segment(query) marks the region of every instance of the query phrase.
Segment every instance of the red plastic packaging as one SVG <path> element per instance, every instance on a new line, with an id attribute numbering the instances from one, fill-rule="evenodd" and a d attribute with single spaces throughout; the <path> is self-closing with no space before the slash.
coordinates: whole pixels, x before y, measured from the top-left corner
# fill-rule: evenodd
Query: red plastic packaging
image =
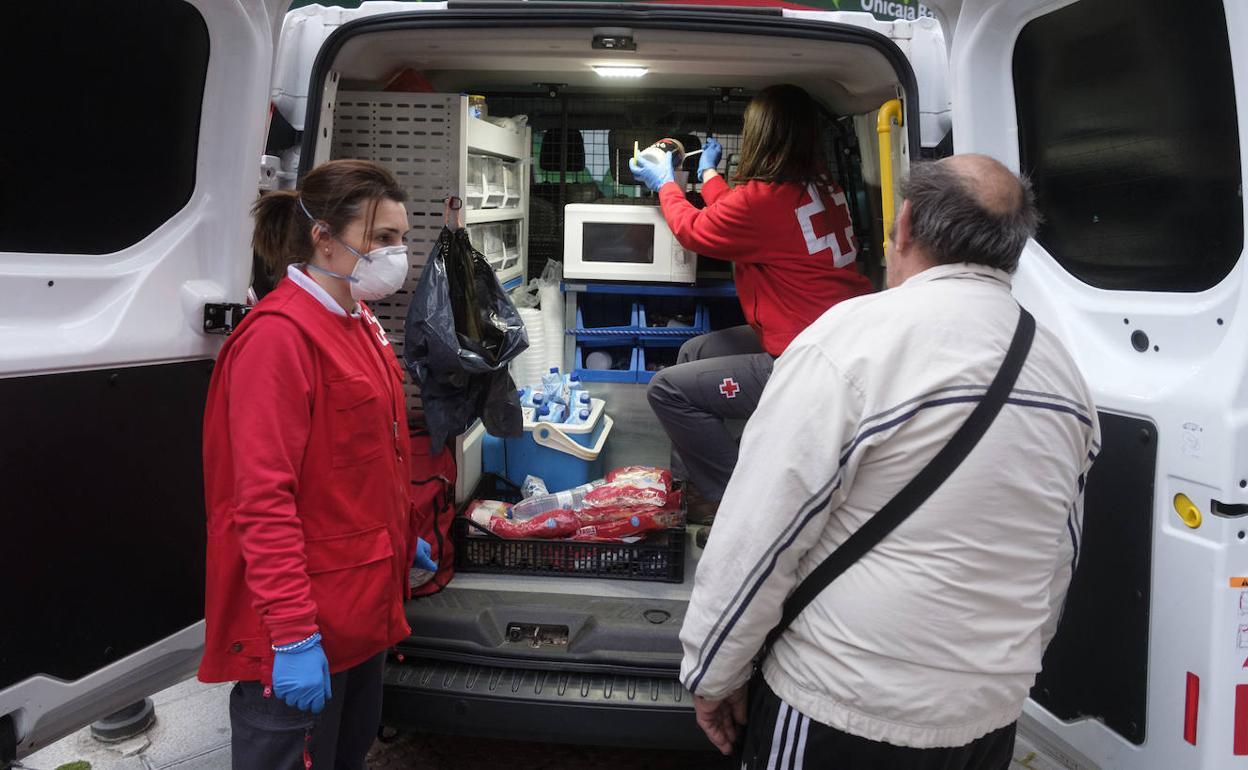
<path id="1" fill-rule="evenodd" d="M 668 503 L 668 496 L 671 491 L 672 477 L 669 470 L 646 466 L 628 466 L 614 470 L 607 475 L 607 483 L 589 492 L 584 499 L 584 507 L 591 508 L 651 507 L 664 508 Z"/>
<path id="2" fill-rule="evenodd" d="M 635 514 L 630 517 L 604 523 L 586 526 L 578 529 L 572 539 L 577 540 L 617 540 L 655 530 L 665 529 L 679 523 L 679 514 L 660 510 L 651 510 Z"/>
<path id="3" fill-rule="evenodd" d="M 524 521 L 512 520 L 496 516 L 484 517 L 473 517 L 474 521 L 500 536 L 509 539 L 542 538 L 546 539 L 566 537 L 576 532 L 581 525 L 575 513 L 569 510 L 559 509 L 544 513 Z"/>

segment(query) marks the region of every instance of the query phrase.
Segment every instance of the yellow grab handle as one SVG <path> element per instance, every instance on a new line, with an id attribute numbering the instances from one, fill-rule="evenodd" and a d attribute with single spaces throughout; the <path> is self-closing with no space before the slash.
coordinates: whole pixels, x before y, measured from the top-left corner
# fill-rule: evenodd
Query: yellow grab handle
<path id="1" fill-rule="evenodd" d="M 877 120 L 877 132 L 879 140 L 879 157 L 881 182 L 885 259 L 887 259 L 889 237 L 895 216 L 894 199 L 894 182 L 892 162 L 892 130 L 894 125 L 900 127 L 904 125 L 902 106 L 900 99 L 893 99 L 884 103 L 879 110 Z"/>

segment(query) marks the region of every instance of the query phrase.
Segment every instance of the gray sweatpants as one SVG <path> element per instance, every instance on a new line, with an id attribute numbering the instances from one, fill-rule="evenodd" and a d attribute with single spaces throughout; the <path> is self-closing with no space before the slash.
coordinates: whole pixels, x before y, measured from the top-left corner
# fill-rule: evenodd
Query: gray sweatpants
<path id="1" fill-rule="evenodd" d="M 366 770 L 365 758 L 376 737 L 381 717 L 382 685 L 385 657 L 382 653 L 354 667 L 331 676 L 332 696 L 319 716 L 288 706 L 274 695 L 264 696 L 264 686 L 258 682 L 237 682 L 230 695 L 232 770 L 305 770 L 305 749 L 313 770 Z"/>
<path id="2" fill-rule="evenodd" d="M 738 458 L 738 443 L 725 424 L 725 419 L 748 419 L 755 409 L 773 368 L 774 359 L 764 351 L 753 328 L 740 326 L 696 337 L 682 345 L 675 365 L 658 372 L 651 381 L 647 395 L 652 408 L 672 442 L 674 471 L 682 464 L 688 480 L 708 499 L 721 500 Z"/>

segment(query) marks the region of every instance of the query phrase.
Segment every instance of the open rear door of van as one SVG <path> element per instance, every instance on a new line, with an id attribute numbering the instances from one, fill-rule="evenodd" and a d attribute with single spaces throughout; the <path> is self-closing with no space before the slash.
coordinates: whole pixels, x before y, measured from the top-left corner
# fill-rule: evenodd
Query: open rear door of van
<path id="1" fill-rule="evenodd" d="M 1234 0 L 1123 3 L 1118 0 L 927 0 L 941 12 L 951 44 L 955 149 L 989 154 L 1031 177 L 1045 221 L 1026 250 L 1015 281 L 1015 295 L 1069 348 L 1090 384 L 1101 412 L 1104 448 L 1088 480 L 1078 565 L 1060 629 L 1048 650 L 1024 717 L 1023 731 L 1079 767 L 1207 770 L 1248 765 L 1248 411 L 1248 294 L 1245 290 L 1243 169 L 1244 113 L 1237 105 L 1248 105 L 1248 5 Z"/>
<path id="2" fill-rule="evenodd" d="M 55 3 L 24 3 L 7 8 L 0 30 L 0 67 L 6 74 L 0 134 L 0 299 L 0 560 L 4 567 L 0 652 L 0 765 L 193 673 L 203 640 L 204 518 L 200 441 L 203 406 L 212 363 L 223 337 L 205 332 L 205 312 L 228 320 L 230 303 L 243 303 L 249 283 L 248 208 L 256 196 L 275 41 L 288 0 L 73 0 Z"/>

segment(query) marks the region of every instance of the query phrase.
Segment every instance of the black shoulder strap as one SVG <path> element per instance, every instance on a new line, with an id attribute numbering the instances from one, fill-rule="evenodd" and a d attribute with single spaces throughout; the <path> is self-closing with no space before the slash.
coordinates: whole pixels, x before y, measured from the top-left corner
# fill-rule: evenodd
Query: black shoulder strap
<path id="1" fill-rule="evenodd" d="M 881 541 L 931 496 L 969 455 L 998 415 L 1014 386 L 1029 352 L 1035 331 L 1035 319 L 1024 309 L 1020 308 L 1020 317 L 1009 348 L 1002 364 L 985 395 L 955 434 L 930 462 L 902 490 L 830 555 L 801 583 L 785 601 L 780 622 L 768 635 L 757 661 L 761 664 L 778 638 L 817 595 Z"/>

